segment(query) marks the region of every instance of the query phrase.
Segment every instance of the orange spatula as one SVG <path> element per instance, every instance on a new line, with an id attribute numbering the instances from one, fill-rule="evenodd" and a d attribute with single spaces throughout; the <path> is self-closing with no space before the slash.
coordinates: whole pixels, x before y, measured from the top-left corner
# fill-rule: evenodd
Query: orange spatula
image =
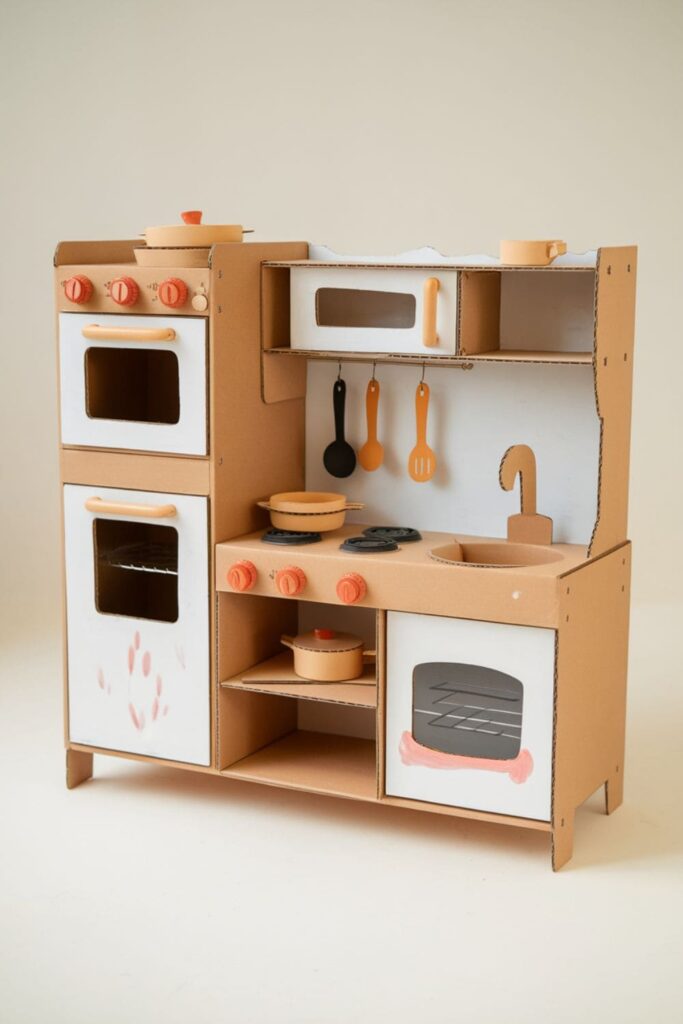
<path id="1" fill-rule="evenodd" d="M 384 456 L 384 448 L 377 438 L 377 420 L 380 391 L 379 382 L 373 377 L 369 382 L 366 390 L 367 440 L 358 453 L 358 461 L 363 469 L 367 471 L 375 471 L 381 466 Z"/>
<path id="2" fill-rule="evenodd" d="M 426 482 L 432 478 L 436 469 L 436 455 L 426 442 L 427 418 L 429 404 L 430 390 L 426 383 L 422 382 L 417 386 L 415 403 L 416 411 L 417 443 L 409 455 L 408 470 L 411 477 L 417 482 Z"/>

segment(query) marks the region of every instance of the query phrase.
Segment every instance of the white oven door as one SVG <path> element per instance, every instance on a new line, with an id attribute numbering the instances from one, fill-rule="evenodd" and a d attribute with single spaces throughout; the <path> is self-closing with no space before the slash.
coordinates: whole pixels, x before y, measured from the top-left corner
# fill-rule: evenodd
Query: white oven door
<path id="1" fill-rule="evenodd" d="M 60 313 L 59 332 L 62 443 L 68 445 L 205 456 L 207 450 L 207 362 L 206 319 L 190 317 Z"/>
<path id="2" fill-rule="evenodd" d="M 387 619 L 387 648 L 386 795 L 546 821 L 550 821 L 555 647 L 555 630 L 389 611 Z"/>
<path id="3" fill-rule="evenodd" d="M 291 269 L 291 347 L 308 350 L 345 351 L 428 355 L 453 355 L 456 350 L 457 306 L 457 271 L 446 269 L 437 271 L 427 268 L 349 268 L 301 267 Z"/>
<path id="4" fill-rule="evenodd" d="M 71 742 L 208 766 L 210 759 L 210 698 L 207 498 L 76 485 L 64 485 L 69 735 Z"/>

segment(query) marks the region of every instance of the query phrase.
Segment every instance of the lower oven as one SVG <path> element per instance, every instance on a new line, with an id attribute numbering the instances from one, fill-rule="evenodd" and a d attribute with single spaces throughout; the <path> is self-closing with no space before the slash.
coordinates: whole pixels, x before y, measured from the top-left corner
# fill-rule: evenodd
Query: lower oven
<path id="1" fill-rule="evenodd" d="M 205 497 L 66 484 L 64 490 L 68 705 L 68 730 L 70 742 L 202 765 L 210 764 L 210 708 L 208 503 Z"/>
<path id="2" fill-rule="evenodd" d="M 173 316 L 135 316 L 94 313 L 81 314 L 64 312 L 59 315 L 60 391 L 61 399 L 61 439 L 63 445 L 107 448 L 201 456 L 207 454 L 207 319 Z"/>
<path id="3" fill-rule="evenodd" d="M 387 616 L 386 717 L 386 795 L 541 820 L 550 821 L 554 692 L 555 630 L 390 611 Z"/>

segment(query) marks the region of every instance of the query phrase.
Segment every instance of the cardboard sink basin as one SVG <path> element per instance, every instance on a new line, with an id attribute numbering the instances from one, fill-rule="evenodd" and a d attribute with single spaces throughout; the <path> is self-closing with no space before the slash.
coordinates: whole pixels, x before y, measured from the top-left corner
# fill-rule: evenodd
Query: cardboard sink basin
<path id="1" fill-rule="evenodd" d="M 456 565 L 471 565 L 481 567 L 500 568 L 523 567 L 553 563 L 562 560 L 562 554 L 546 546 L 502 541 L 498 542 L 480 542 L 462 543 L 456 542 L 431 549 L 430 556 L 435 560 Z"/>

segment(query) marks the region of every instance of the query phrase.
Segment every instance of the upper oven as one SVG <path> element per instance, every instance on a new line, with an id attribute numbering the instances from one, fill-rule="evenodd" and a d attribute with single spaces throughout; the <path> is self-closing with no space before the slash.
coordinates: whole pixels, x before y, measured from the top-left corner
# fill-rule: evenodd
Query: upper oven
<path id="1" fill-rule="evenodd" d="M 201 456 L 207 453 L 207 320 L 203 318 L 168 316 L 134 316 L 91 313 L 64 313 L 59 313 L 59 338 L 61 405 L 61 440 L 64 445 L 95 447 Z"/>

